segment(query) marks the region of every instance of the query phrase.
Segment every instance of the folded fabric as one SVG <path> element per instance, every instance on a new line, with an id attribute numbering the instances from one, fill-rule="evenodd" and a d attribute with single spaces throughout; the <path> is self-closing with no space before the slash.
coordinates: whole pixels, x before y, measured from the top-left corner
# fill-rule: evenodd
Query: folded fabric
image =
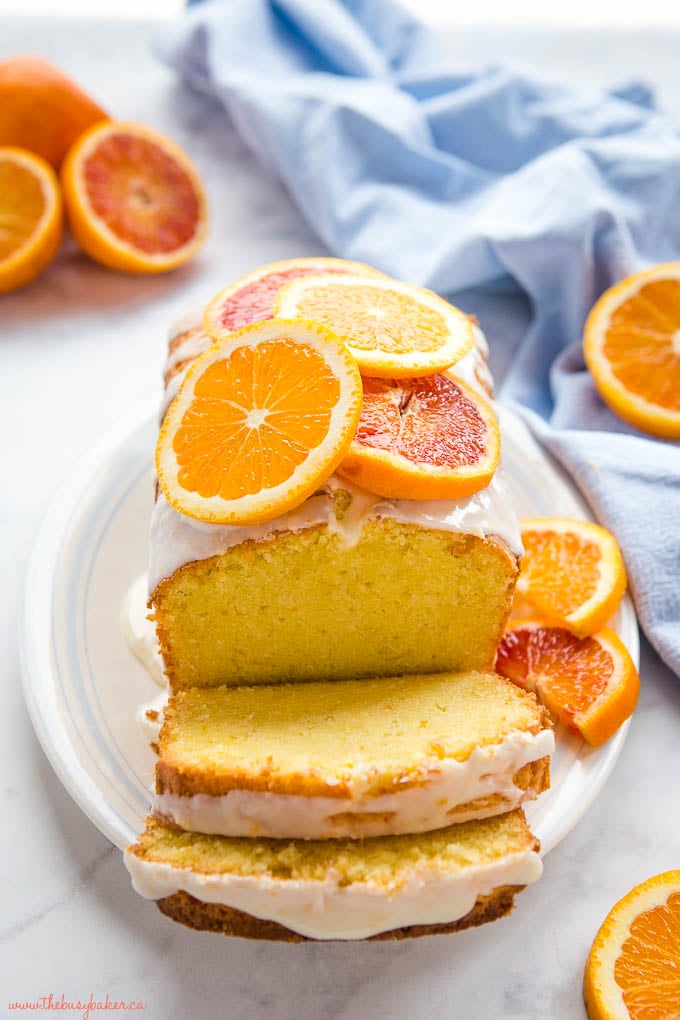
<path id="1" fill-rule="evenodd" d="M 389 273 L 449 295 L 474 287 L 474 308 L 484 323 L 485 302 L 492 299 L 498 322 L 497 284 L 511 280 L 529 299 L 533 315 L 527 331 L 511 294 L 491 342 L 513 347 L 500 396 L 518 406 L 538 436 L 571 473 L 600 519 L 614 531 L 625 555 L 640 618 L 647 635 L 670 667 L 680 674 L 680 445 L 647 438 L 615 417 L 599 399 L 581 358 L 580 337 L 587 312 L 600 292 L 622 276 L 649 263 L 680 257 L 680 128 L 671 118 L 652 109 L 649 90 L 637 85 L 616 94 L 594 94 L 505 67 L 462 69 L 444 58 L 437 34 L 388 0 L 213 0 L 198 5 L 160 34 L 160 52 L 190 83 L 218 98 L 259 160 L 282 178 L 305 218 L 333 253 L 371 263 Z"/>

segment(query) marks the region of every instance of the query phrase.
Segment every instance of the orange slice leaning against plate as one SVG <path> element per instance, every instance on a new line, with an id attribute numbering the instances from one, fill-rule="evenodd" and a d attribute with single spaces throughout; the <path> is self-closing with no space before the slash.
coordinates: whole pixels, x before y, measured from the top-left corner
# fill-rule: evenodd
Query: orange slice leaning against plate
<path id="1" fill-rule="evenodd" d="M 450 367 L 473 348 L 475 341 L 472 325 L 468 317 L 433 292 L 389 278 L 335 275 L 322 277 L 309 276 L 294 280 L 281 289 L 275 301 L 275 314 L 283 318 L 318 322 L 342 337 L 356 359 L 363 375 L 393 379 L 426 376 Z"/>
<path id="2" fill-rule="evenodd" d="M 610 738 L 635 709 L 639 693 L 639 677 L 628 651 L 615 633 L 607 627 L 589 637 L 579 638 L 563 628 L 551 627 L 539 621 L 523 620 L 513 622 L 501 642 L 497 654 L 495 670 L 523 688 L 534 692 L 556 718 L 580 733 L 589 744 L 596 747 Z"/>
<path id="3" fill-rule="evenodd" d="M 673 870 L 655 876 L 635 887 L 613 907 L 597 933 L 586 964 L 584 980 L 584 996 L 589 1020 L 674 1020 L 680 1016 L 680 870 Z"/>
<path id="4" fill-rule="evenodd" d="M 680 262 L 660 264 L 653 269 L 630 276 L 605 292 L 590 312 L 584 328 L 584 357 L 602 398 L 621 418 L 647 432 L 666 438 L 680 438 Z"/>
<path id="5" fill-rule="evenodd" d="M 400 380 L 363 379 L 364 394 L 363 407 L 356 435 L 345 457 L 338 468 L 338 473 L 362 487 L 388 498 L 425 500 L 463 498 L 487 486 L 498 464 L 500 452 L 500 434 L 493 411 L 478 394 L 459 380 L 442 373 L 420 378 Z"/>
<path id="6" fill-rule="evenodd" d="M 325 274 L 353 274 L 383 276 L 379 271 L 362 263 L 332 257 L 302 257 L 270 263 L 247 274 L 221 290 L 206 306 L 203 317 L 204 330 L 214 339 L 221 339 L 234 330 L 258 321 L 270 319 L 274 316 L 274 301 L 279 290 L 287 283 L 302 276 Z"/>
<path id="7" fill-rule="evenodd" d="M 40 274 L 55 256 L 62 236 L 62 203 L 58 180 L 51 166 L 41 157 L 17 147 L 8 146 L 0 148 L 0 292 L 11 291 L 27 284 Z"/>
<path id="8" fill-rule="evenodd" d="M 559 518 L 534 518 L 521 521 L 524 550 L 517 587 L 518 596 L 529 604 L 533 611 L 555 624 L 563 625 L 579 636 L 585 636 L 599 630 L 616 611 L 626 588 L 626 573 L 623 560 L 614 537 L 604 528 L 588 521 Z"/>
<path id="9" fill-rule="evenodd" d="M 362 399 L 361 379 L 355 361 L 342 342 L 320 326 L 270 320 L 238 330 L 200 355 L 189 368 L 162 426 L 156 449 L 156 467 L 161 490 L 172 507 L 190 517 L 211 523 L 240 524 L 266 522 L 301 504 L 332 473 L 347 450 L 358 424 Z"/>

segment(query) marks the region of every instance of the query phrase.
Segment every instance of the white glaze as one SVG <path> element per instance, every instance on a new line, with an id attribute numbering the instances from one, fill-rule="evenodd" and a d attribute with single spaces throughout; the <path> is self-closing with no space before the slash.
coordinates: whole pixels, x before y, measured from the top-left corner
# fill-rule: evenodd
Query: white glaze
<path id="1" fill-rule="evenodd" d="M 189 359 L 193 360 L 210 347 L 213 341 L 205 332 L 198 332 L 190 336 L 169 353 L 164 368 L 164 376 L 172 370 L 175 366 L 181 362 Z"/>
<path id="2" fill-rule="evenodd" d="M 544 730 L 536 734 L 521 732 L 510 733 L 500 744 L 477 748 L 463 763 L 452 759 L 434 760 L 419 770 L 419 785 L 374 796 L 361 792 L 362 774 L 370 771 L 358 765 L 359 792 L 348 798 L 294 795 L 236 789 L 220 796 L 198 795 L 190 796 L 156 795 L 152 811 L 159 817 L 171 820 L 187 831 L 230 836 L 312 839 L 390 835 L 425 832 L 470 819 L 486 817 L 513 809 L 526 799 L 526 794 L 513 783 L 513 776 L 522 766 L 551 754 L 555 748 L 553 730 Z M 454 809 L 497 794 L 506 800 L 492 809 L 480 807 L 453 814 Z M 368 820 L 355 817 L 363 813 L 388 815 Z M 332 816 L 348 816 L 337 823 Z"/>
<path id="3" fill-rule="evenodd" d="M 373 518 L 387 518 L 436 530 L 470 534 L 485 538 L 494 535 L 503 539 L 515 555 L 520 556 L 523 552 L 519 524 L 514 512 L 508 486 L 499 467 L 487 488 L 469 498 L 453 501 L 388 500 L 360 489 L 333 475 L 326 483 L 323 490 L 295 509 L 269 522 L 250 526 L 216 525 L 191 519 L 175 511 L 160 493 L 153 509 L 150 528 L 149 575 L 149 594 L 153 594 L 157 584 L 185 564 L 222 554 L 228 549 L 249 540 L 262 541 L 279 532 L 298 531 L 324 524 L 332 528 L 348 546 L 355 544 L 365 523 Z M 336 488 L 351 492 L 352 502 L 342 521 L 337 521 L 332 493 Z"/>
<path id="4" fill-rule="evenodd" d="M 496 861 L 455 871 L 438 870 L 424 867 L 413 869 L 404 882 L 396 881 L 392 887 L 369 882 L 340 885 L 336 875 L 329 873 L 323 882 L 213 873 L 209 874 L 176 868 L 166 863 L 144 860 L 127 851 L 124 859 L 135 889 L 144 898 L 157 900 L 182 891 L 205 903 L 225 905 L 261 919 L 272 920 L 304 936 L 324 940 L 342 939 L 355 940 L 409 925 L 442 924 L 460 919 L 470 912 L 479 896 L 487 895 L 504 885 L 522 886 L 538 881 L 542 872 L 542 864 L 536 851 L 526 851 L 510 854 Z"/>
<path id="5" fill-rule="evenodd" d="M 147 575 L 140 575 L 128 590 L 124 599 L 121 616 L 123 634 L 129 649 L 147 671 L 156 684 L 162 687 L 167 685 L 160 648 L 158 644 L 154 623 L 148 618 L 147 597 L 148 582 Z"/>

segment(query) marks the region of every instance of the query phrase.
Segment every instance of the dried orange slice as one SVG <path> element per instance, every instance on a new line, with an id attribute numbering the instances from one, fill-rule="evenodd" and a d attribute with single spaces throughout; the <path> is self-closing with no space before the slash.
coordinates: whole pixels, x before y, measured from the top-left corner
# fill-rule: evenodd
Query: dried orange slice
<path id="1" fill-rule="evenodd" d="M 430 375 L 451 366 L 472 349 L 475 343 L 472 324 L 466 315 L 430 291 L 388 278 L 337 275 L 323 277 L 307 276 L 289 283 L 277 294 L 274 313 L 284 318 L 310 320 L 325 325 L 344 340 L 355 357 L 363 375 L 393 379 Z"/>
<path id="2" fill-rule="evenodd" d="M 337 258 L 323 257 L 305 257 L 279 261 L 265 265 L 242 277 L 219 292 L 207 305 L 203 317 L 203 324 L 207 333 L 215 339 L 221 339 L 234 330 L 255 322 L 273 318 L 275 297 L 283 285 L 302 276 L 325 274 L 353 274 L 383 276 L 379 271 L 362 263 Z"/>
<path id="3" fill-rule="evenodd" d="M 42 272 L 55 256 L 62 236 L 63 225 L 61 193 L 58 180 L 51 166 L 41 157 L 17 147 L 7 146 L 0 148 L 0 292 L 11 291 L 29 283 Z"/>
<path id="4" fill-rule="evenodd" d="M 586 965 L 584 979 L 584 997 L 589 1020 L 677 1020 L 680 1016 L 680 870 L 673 870 L 655 876 L 635 887 L 613 907 L 596 935 Z"/>
<path id="5" fill-rule="evenodd" d="M 83 134 L 67 154 L 61 173 L 65 201 L 71 231 L 82 248 L 95 260 L 114 269 L 140 274 L 164 272 L 184 264 L 194 255 L 204 240 L 207 224 L 204 192 L 197 172 L 181 148 L 159 133 L 139 124 L 126 122 L 102 121 Z"/>
<path id="6" fill-rule="evenodd" d="M 535 518 L 522 520 L 522 537 L 525 549 L 517 586 L 517 594 L 550 622 L 565 626 L 579 636 L 585 636 L 599 630 L 616 611 L 627 585 L 624 562 L 614 537 L 604 528 L 588 521 L 559 518 Z"/>
<path id="7" fill-rule="evenodd" d="M 606 291 L 591 310 L 584 328 L 584 357 L 602 398 L 624 420 L 649 433 L 668 438 L 680 438 L 680 262 L 660 264 L 653 269 L 633 275 Z"/>
<path id="8" fill-rule="evenodd" d="M 208 522 L 234 524 L 268 521 L 301 504 L 332 473 L 348 447 L 358 423 L 362 398 L 361 379 L 356 364 L 343 343 L 322 327 L 272 320 L 238 330 L 200 355 L 189 368 L 163 423 L 156 448 L 156 465 L 160 486 L 170 505 L 187 516 Z"/>
<path id="9" fill-rule="evenodd" d="M 358 485 L 384 497 L 422 500 L 462 498 L 484 488 L 489 482 L 498 464 L 500 452 L 500 434 L 493 411 L 480 395 L 459 380 L 440 374 L 415 379 L 389 380 L 363 377 L 364 400 L 356 435 L 337 472 Z"/>
<path id="10" fill-rule="evenodd" d="M 537 621 L 522 620 L 513 622 L 499 645 L 496 661 L 496 670 L 523 688 L 534 692 L 554 716 L 571 728 L 577 730 L 590 745 L 597 746 L 607 740 L 635 710 L 639 692 L 639 676 L 628 651 L 615 633 L 607 627 L 587 638 L 578 638 L 565 628 L 551 627 Z"/>

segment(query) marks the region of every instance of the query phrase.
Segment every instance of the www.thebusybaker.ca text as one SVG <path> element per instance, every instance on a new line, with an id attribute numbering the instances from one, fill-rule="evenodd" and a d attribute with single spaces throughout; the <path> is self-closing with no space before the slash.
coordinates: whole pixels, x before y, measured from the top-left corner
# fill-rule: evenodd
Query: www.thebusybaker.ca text
<path id="1" fill-rule="evenodd" d="M 68 1011 L 81 1013 L 82 1020 L 90 1020 L 90 1014 L 102 1011 L 117 1011 L 126 1012 L 143 1011 L 147 1009 L 147 1004 L 141 1001 L 128 1001 L 111 999 L 107 993 L 104 999 L 96 999 L 92 993 L 87 1000 L 69 999 L 63 993 L 59 998 L 52 993 L 32 1001 L 10 1001 L 7 1007 L 11 1010 L 28 1012 L 35 1011 Z"/>

